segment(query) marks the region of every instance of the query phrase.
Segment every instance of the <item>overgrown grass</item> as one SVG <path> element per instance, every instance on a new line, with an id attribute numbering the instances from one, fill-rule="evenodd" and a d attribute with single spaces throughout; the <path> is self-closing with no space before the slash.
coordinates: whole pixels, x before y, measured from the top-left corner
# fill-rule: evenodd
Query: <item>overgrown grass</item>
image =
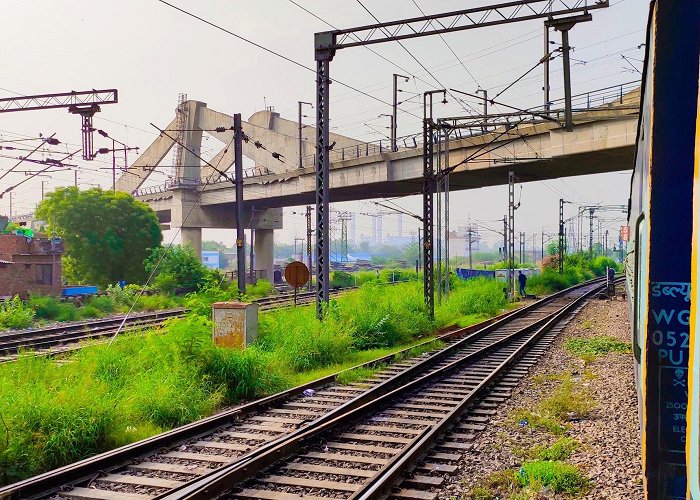
<path id="1" fill-rule="evenodd" d="M 222 405 L 273 392 L 288 386 L 288 382 L 270 354 L 254 348 L 243 351 L 218 348 L 211 343 L 211 324 L 205 318 L 191 317 L 185 320 L 171 322 L 163 334 L 154 331 L 143 335 L 125 335 L 118 337 L 112 346 L 98 345 L 76 352 L 69 363 L 59 364 L 49 358 L 26 356 L 14 363 L 0 365 L 0 410 L 6 429 L 0 443 L 0 482 L 7 483 L 53 468 L 211 414 Z"/>
<path id="2" fill-rule="evenodd" d="M 170 321 L 161 331 L 119 336 L 112 345 L 94 345 L 68 356 L 71 362 L 59 364 L 49 358 L 23 357 L 15 363 L 0 365 L 0 413 L 6 426 L 7 440 L 0 439 L 0 482 L 8 483 L 159 432 L 213 413 L 223 405 L 268 394 L 394 352 L 402 346 L 429 339 L 437 325 L 428 319 L 420 283 L 404 283 L 389 287 L 369 282 L 358 290 L 341 296 L 330 304 L 325 321 L 317 321 L 313 306 L 267 311 L 259 315 L 259 340 L 243 351 L 216 347 L 211 340 L 210 306 L 214 300 L 231 300 L 231 291 L 209 287 L 186 298 L 186 305 L 194 310 L 186 319 Z M 466 290 L 471 287 L 486 289 L 492 285 L 466 283 L 452 294 L 460 303 L 453 307 L 449 299 L 442 305 L 473 314 L 497 310 L 490 298 L 482 301 Z M 132 289 L 109 295 L 117 310 L 134 301 L 138 290 Z M 99 314 L 112 307 L 112 302 L 101 299 L 84 305 L 85 314 Z M 441 346 L 438 341 L 414 349 L 402 356 L 414 356 Z M 364 377 L 370 372 L 358 370 L 340 378 L 345 381 Z M 162 304 L 160 295 L 141 297 Z M 50 311 L 55 302 L 41 302 Z"/>
<path id="3" fill-rule="evenodd" d="M 567 350 L 574 355 L 583 356 L 600 356 L 611 352 L 626 353 L 631 353 L 631 343 L 620 341 L 612 337 L 606 336 L 595 336 L 587 339 L 575 338 L 571 338 L 567 340 L 565 345 Z"/>
<path id="4" fill-rule="evenodd" d="M 505 308 L 506 300 L 503 291 L 503 283 L 494 279 L 480 278 L 476 278 L 465 281 L 459 280 L 454 281 L 454 287 L 451 291 L 448 300 L 444 301 L 442 305 L 436 308 L 436 323 L 440 326 L 445 326 L 457 322 L 466 322 L 465 319 L 475 315 L 490 316 L 497 314 Z"/>
<path id="5" fill-rule="evenodd" d="M 530 428 L 543 430 L 551 433 L 555 435 L 561 435 L 566 431 L 566 426 L 558 421 L 552 416 L 543 413 L 530 411 L 531 410 L 518 410 L 511 414 L 510 418 L 511 422 L 520 427 L 530 427 Z"/>
<path id="6" fill-rule="evenodd" d="M 573 452 L 580 446 L 579 442 L 570 437 L 561 437 L 552 444 L 548 446 L 544 445 L 535 446 L 533 449 L 527 450 L 526 455 L 531 458 L 538 460 L 553 461 L 560 461 L 568 459 Z"/>
<path id="7" fill-rule="evenodd" d="M 15 296 L 11 299 L 0 303 L 0 328 L 11 328 L 16 329 L 21 328 L 25 328 L 31 325 L 34 319 L 34 311 L 29 307 L 24 304 L 18 296 Z"/>
<path id="8" fill-rule="evenodd" d="M 533 461 L 525 462 L 516 474 L 516 479 L 521 486 L 526 487 L 535 485 L 538 490 L 542 487 L 548 487 L 553 491 L 558 493 L 577 494 L 585 490 L 589 480 L 580 472 L 576 466 L 559 461 L 543 460 L 535 460 Z"/>
<path id="9" fill-rule="evenodd" d="M 562 421 L 577 419 L 582 419 L 588 417 L 595 406 L 595 402 L 588 392 L 578 387 L 571 377 L 566 377 L 554 391 L 552 395 L 542 400 L 539 405 L 540 411 L 547 415 L 554 417 Z"/>
<path id="10" fill-rule="evenodd" d="M 558 262 L 555 256 L 544 260 L 541 274 L 528 278 L 526 288 L 529 293 L 540 294 L 546 294 L 561 290 L 595 277 L 605 275 L 606 267 L 612 267 L 619 271 L 619 266 L 613 259 L 606 257 L 599 257 L 591 259 L 585 251 L 565 256 L 563 275 L 558 273 Z"/>
<path id="11" fill-rule="evenodd" d="M 345 371 L 339 374 L 336 380 L 339 384 L 346 385 L 370 378 L 375 374 L 382 370 L 386 365 L 382 364 L 378 364 L 372 367 L 359 367 Z"/>

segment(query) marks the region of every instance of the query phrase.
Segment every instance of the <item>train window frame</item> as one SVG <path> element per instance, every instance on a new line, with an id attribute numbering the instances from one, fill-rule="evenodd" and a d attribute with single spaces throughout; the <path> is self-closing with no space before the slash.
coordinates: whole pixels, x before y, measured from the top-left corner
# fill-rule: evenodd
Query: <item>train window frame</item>
<path id="1" fill-rule="evenodd" d="M 640 263 L 640 228 L 642 224 L 646 222 L 645 214 L 642 212 L 635 222 L 635 237 L 634 260 L 634 279 L 633 283 L 634 287 L 633 293 L 634 293 L 633 301 L 634 305 L 633 318 L 633 353 L 636 361 L 641 364 L 641 359 L 642 349 L 640 341 L 639 300 L 636 300 L 641 290 L 640 283 L 640 271 L 639 267 Z M 644 302 L 646 307 L 646 299 Z M 646 245 L 646 238 L 644 242 Z"/>

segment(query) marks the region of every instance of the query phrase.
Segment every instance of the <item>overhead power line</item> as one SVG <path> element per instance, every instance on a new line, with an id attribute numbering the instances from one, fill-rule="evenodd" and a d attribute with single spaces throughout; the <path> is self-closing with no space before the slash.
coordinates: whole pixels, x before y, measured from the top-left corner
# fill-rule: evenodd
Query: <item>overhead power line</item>
<path id="1" fill-rule="evenodd" d="M 317 74 L 316 70 L 308 66 L 278 52 L 262 45 L 208 20 L 164 0 L 155 0 L 167 6 L 199 21 L 251 45 L 308 71 Z M 347 88 L 386 105 L 391 107 L 391 104 L 379 98 L 341 81 L 333 78 L 334 82 Z M 420 118 L 420 116 L 405 110 L 401 110 L 415 117 Z"/>
<path id="2" fill-rule="evenodd" d="M 401 40 L 395 40 L 402 48 L 415 62 L 419 64 L 424 71 L 436 82 L 441 89 L 445 89 L 448 94 L 459 103 L 464 110 L 469 112 L 463 104 L 465 104 L 470 107 L 472 111 L 477 112 L 470 104 L 465 102 L 466 101 L 456 99 L 455 97 L 446 86 L 442 84 L 422 62 L 405 46 Z M 364 5 L 361 0 L 355 0 L 379 25 L 382 22 Z M 383 28 L 382 30 L 386 35 L 391 36 L 387 29 Z"/>
<path id="3" fill-rule="evenodd" d="M 469 70 L 464 63 L 455 52 L 451 46 L 444 37 L 443 34 L 439 34 L 439 36 L 455 58 L 457 59 L 466 72 L 472 79 L 479 89 L 481 87 L 477 81 L 473 75 Z M 413 4 L 416 6 L 423 16 L 427 16 L 426 15 L 422 8 L 417 4 L 416 0 L 412 0 Z M 437 23 L 438 21 L 442 25 L 438 19 Z"/>

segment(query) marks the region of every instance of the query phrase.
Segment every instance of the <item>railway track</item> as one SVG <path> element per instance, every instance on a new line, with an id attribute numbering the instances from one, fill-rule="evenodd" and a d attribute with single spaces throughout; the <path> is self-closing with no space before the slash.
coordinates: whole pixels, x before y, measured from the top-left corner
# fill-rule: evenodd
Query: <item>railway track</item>
<path id="1" fill-rule="evenodd" d="M 294 303 L 294 297 L 293 293 L 285 293 L 283 294 L 270 296 L 257 299 L 254 302 L 258 304 L 260 310 L 264 310 L 288 307 L 292 306 Z M 298 292 L 296 298 L 296 305 L 302 305 L 311 303 L 316 301 L 316 291 L 309 292 Z M 347 291 L 355 289 L 358 287 L 348 287 L 329 291 L 329 296 L 337 296 Z"/>
<path id="2" fill-rule="evenodd" d="M 157 326 L 169 319 L 181 316 L 185 313 L 185 309 L 171 309 L 160 311 L 131 314 L 125 322 L 123 316 L 99 319 L 53 326 L 45 328 L 0 333 L 0 362 L 7 362 L 16 359 L 23 350 L 34 350 L 37 354 L 48 355 L 53 355 L 81 348 L 81 341 L 98 339 L 111 336 L 116 332 L 124 320 L 123 331 L 127 331 Z"/>
<path id="3" fill-rule="evenodd" d="M 452 333 L 445 348 L 389 366 L 367 381 L 340 386 L 332 376 L 222 413 L 169 432 L 0 489 L 0 498 L 64 498 L 133 500 L 151 498 L 280 498 L 379 498 L 391 494 L 399 498 L 437 498 L 429 489 L 439 487 L 440 475 L 457 469 L 449 462 L 457 460 L 473 434 L 483 428 L 484 423 L 543 352 L 572 312 L 583 305 L 583 300 L 600 287 L 599 280 L 553 295 L 486 325 L 482 324 Z M 412 476 L 403 476 L 411 468 Z"/>

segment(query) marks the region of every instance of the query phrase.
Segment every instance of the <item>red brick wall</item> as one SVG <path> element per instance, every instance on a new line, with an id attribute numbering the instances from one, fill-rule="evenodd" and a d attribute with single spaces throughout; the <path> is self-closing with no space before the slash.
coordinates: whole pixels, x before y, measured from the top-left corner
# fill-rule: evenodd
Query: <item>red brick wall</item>
<path id="1" fill-rule="evenodd" d="M 12 261 L 9 263 L 0 265 L 0 297 L 18 295 L 25 299 L 30 293 L 46 295 L 60 295 L 62 288 L 62 274 L 61 255 L 42 255 L 30 254 L 32 247 L 25 237 L 14 235 L 0 235 L 0 260 Z M 49 285 L 42 285 L 37 283 L 38 264 L 53 264 L 53 283 Z"/>
<path id="2" fill-rule="evenodd" d="M 30 244 L 25 237 L 12 234 L 4 234 L 0 236 L 0 257 L 4 257 L 8 260 L 12 255 L 23 254 L 30 254 Z"/>

